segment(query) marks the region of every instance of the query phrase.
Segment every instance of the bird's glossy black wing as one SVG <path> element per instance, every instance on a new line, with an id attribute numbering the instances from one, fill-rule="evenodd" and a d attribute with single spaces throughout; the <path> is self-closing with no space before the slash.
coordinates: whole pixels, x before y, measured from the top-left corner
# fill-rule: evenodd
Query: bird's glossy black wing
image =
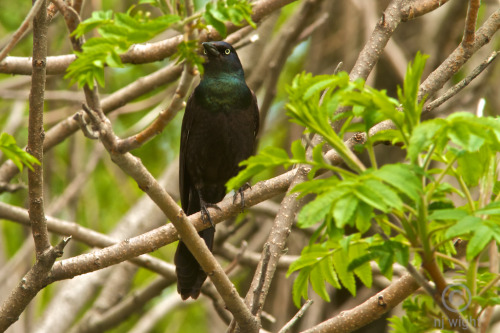
<path id="1" fill-rule="evenodd" d="M 254 123 L 255 127 L 254 132 L 254 137 L 257 137 L 259 131 L 260 121 L 260 116 L 259 109 L 257 101 L 255 94 L 252 90 L 250 90 L 252 94 L 252 103 L 250 108 L 250 112 L 252 112 L 254 117 Z M 255 150 L 256 146 L 254 149 Z"/>
<path id="2" fill-rule="evenodd" d="M 192 185 L 187 168 L 186 162 L 187 158 L 187 149 L 189 138 L 189 133 L 193 122 L 195 118 L 195 112 L 194 108 L 196 107 L 193 102 L 194 98 L 194 92 L 189 98 L 187 102 L 181 128 L 181 132 L 179 164 L 179 187 L 182 209 L 187 213 L 188 208 L 189 204 L 189 198 Z"/>

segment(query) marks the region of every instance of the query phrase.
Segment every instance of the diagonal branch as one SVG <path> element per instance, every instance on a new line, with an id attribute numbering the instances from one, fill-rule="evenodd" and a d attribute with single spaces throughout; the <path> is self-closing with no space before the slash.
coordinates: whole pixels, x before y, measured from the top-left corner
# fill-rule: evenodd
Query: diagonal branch
<path id="1" fill-rule="evenodd" d="M 215 285 L 218 291 L 225 302 L 227 307 L 233 315 L 239 324 L 249 332 L 254 332 L 258 331 L 258 326 L 257 322 L 238 294 L 235 288 L 215 258 L 211 253 L 204 242 L 198 235 L 196 230 L 182 210 L 172 198 L 158 183 L 155 179 L 138 159 L 129 153 L 121 154 L 116 153 L 112 149 L 115 145 L 117 139 L 111 128 L 111 124 L 100 108 L 96 94 L 94 98 L 90 100 L 92 111 L 88 110 L 87 113 L 96 113 L 89 118 L 94 119 L 93 125 L 96 129 L 104 146 L 110 154 L 111 158 L 121 169 L 135 180 L 139 186 L 158 206 L 170 220 L 188 248 Z"/>
<path id="2" fill-rule="evenodd" d="M 423 112 L 428 112 L 439 106 L 457 94 L 476 78 L 480 74 L 494 61 L 500 52 L 494 51 L 491 55 L 473 70 L 470 74 L 448 90 L 442 95 L 438 98 L 429 103 L 424 107 Z"/>
<path id="3" fill-rule="evenodd" d="M 163 131 L 170 122 L 185 105 L 185 98 L 193 80 L 193 69 L 191 66 L 185 65 L 178 86 L 172 99 L 168 107 L 160 112 L 154 122 L 145 129 L 139 133 L 130 137 L 117 141 L 116 152 L 124 153 L 140 147 L 145 143 Z"/>
<path id="4" fill-rule="evenodd" d="M 493 36 L 500 28 L 500 8 L 492 14 L 476 32 L 474 42 L 467 50 L 462 43 L 451 53 L 443 63 L 430 74 L 421 85 L 419 91 L 419 101 L 426 95 L 429 97 L 443 87 L 445 83 L 451 79 L 471 57 L 475 52 L 488 43 L 489 43 Z"/>
<path id="5" fill-rule="evenodd" d="M 361 304 L 352 309 L 342 312 L 338 315 L 311 328 L 302 333 L 334 332 L 339 333 L 348 333 L 365 326 L 370 323 L 379 318 L 400 303 L 420 287 L 410 274 L 406 274 L 388 287 Z"/>
<path id="6" fill-rule="evenodd" d="M 145 44 L 135 44 L 125 53 L 120 56 L 123 63 L 139 64 L 159 61 L 169 57 L 175 53 L 179 44 L 183 39 L 183 35 L 179 35 L 162 41 Z M 261 0 L 253 4 L 253 11 L 252 18 L 254 22 L 259 22 L 269 14 L 296 0 Z M 29 64 L 30 60 L 26 57 L 8 57 L 0 62 L 0 73 L 16 74 L 31 75 L 31 69 Z M 67 55 L 48 58 L 47 67 L 49 74 L 64 74 L 68 65 L 76 59 L 75 54 Z M 200 42 L 211 40 L 216 40 L 221 38 L 220 34 L 214 29 L 212 29 L 200 35 Z M 232 33 L 247 26 L 247 22 L 239 26 L 230 23 L 226 24 L 227 33 Z"/>
<path id="7" fill-rule="evenodd" d="M 36 1 L 31 8 L 29 12 L 20 26 L 12 35 L 9 41 L 5 46 L 0 52 L 0 63 L 14 47 L 20 40 L 24 34 L 28 29 L 32 20 L 39 12 L 42 5 L 45 6 L 46 2 L 45 0 L 36 0 Z"/>

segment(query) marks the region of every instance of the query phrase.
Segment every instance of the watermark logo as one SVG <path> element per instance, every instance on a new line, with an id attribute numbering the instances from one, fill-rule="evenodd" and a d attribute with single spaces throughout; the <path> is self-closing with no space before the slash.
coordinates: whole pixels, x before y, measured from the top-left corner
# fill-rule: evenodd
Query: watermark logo
<path id="1" fill-rule="evenodd" d="M 472 300 L 471 292 L 467 286 L 463 284 L 451 284 L 444 289 L 441 298 L 442 302 L 445 308 L 451 312 L 460 313 L 468 309 Z M 477 327 L 477 320 L 474 318 L 458 318 L 450 319 L 443 317 L 442 319 L 434 318 L 434 325 L 436 328 L 447 329 L 452 328 L 450 329 L 473 327 Z"/>
<path id="2" fill-rule="evenodd" d="M 460 313 L 466 310 L 470 306 L 472 298 L 471 293 L 469 289 L 466 285 L 462 284 L 449 284 L 443 291 L 441 296 L 443 305 L 447 308 L 446 309 L 452 312 Z"/>

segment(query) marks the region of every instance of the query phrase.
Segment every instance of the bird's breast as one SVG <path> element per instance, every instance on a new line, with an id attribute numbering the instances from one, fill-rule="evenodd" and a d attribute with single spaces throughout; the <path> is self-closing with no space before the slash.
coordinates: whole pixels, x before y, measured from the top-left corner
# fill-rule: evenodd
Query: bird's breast
<path id="1" fill-rule="evenodd" d="M 252 102 L 252 94 L 244 80 L 224 78 L 225 79 L 218 79 L 202 80 L 202 81 L 195 91 L 195 97 L 198 103 L 203 106 L 207 110 L 213 112 L 229 112 L 233 110 L 248 108 Z"/>
<path id="2" fill-rule="evenodd" d="M 254 131 L 255 125 L 250 117 L 251 113 L 244 109 L 236 108 L 229 112 L 221 111 L 215 112 L 205 109 L 200 109 L 193 124 L 193 128 L 190 131 L 188 148 L 189 164 L 193 178 L 195 182 L 200 181 L 206 184 L 221 182 L 224 183 L 238 172 L 239 168 L 239 162 L 249 157 L 253 153 L 254 145 Z"/>

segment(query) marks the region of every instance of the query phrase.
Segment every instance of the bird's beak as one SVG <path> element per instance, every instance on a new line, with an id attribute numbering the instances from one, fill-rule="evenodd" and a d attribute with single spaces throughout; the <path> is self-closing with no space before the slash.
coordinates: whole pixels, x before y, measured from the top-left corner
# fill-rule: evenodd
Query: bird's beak
<path id="1" fill-rule="evenodd" d="M 220 54 L 220 53 L 217 49 L 212 43 L 208 42 L 203 42 L 202 44 L 207 54 L 214 56 L 219 56 Z"/>

